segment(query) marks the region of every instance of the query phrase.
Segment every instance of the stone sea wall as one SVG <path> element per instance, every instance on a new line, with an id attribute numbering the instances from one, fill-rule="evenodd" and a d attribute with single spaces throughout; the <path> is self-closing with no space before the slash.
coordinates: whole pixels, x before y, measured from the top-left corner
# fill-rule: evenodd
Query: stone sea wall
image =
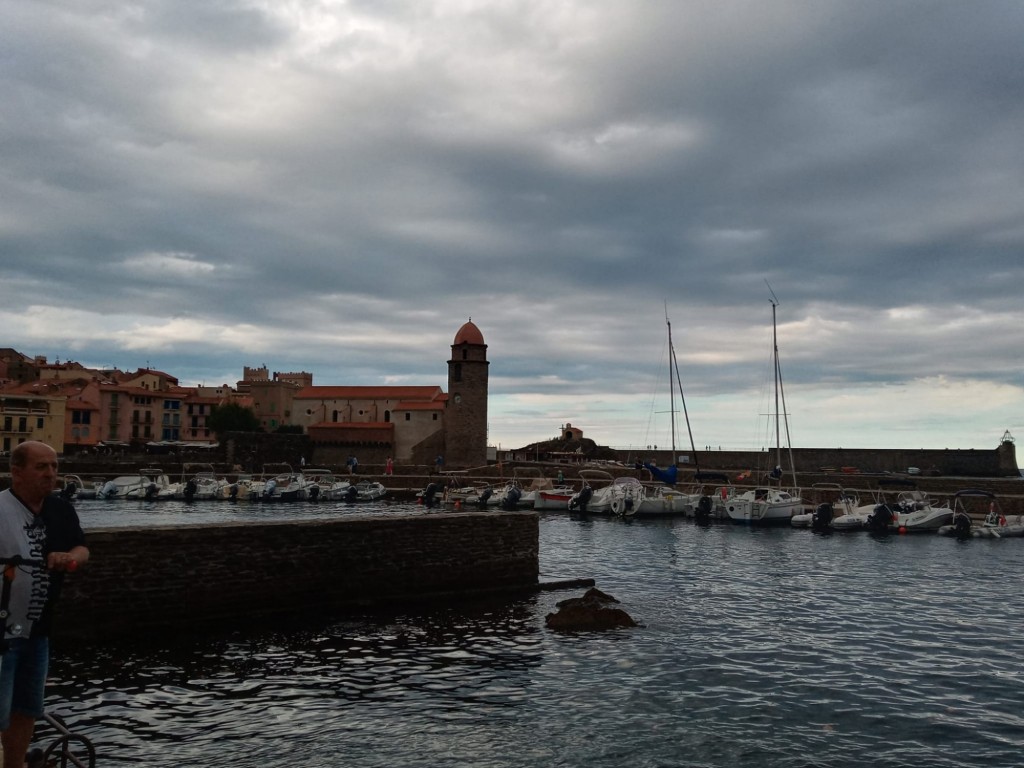
<path id="1" fill-rule="evenodd" d="M 304 614 L 328 615 L 390 601 L 533 589 L 538 585 L 539 522 L 535 512 L 466 512 L 389 518 L 365 517 L 313 522 L 277 522 L 98 530 L 88 533 L 92 560 L 85 569 L 68 577 L 58 613 L 54 638 L 90 641 L 174 632 L 190 632 L 256 621 L 273 622 Z"/>

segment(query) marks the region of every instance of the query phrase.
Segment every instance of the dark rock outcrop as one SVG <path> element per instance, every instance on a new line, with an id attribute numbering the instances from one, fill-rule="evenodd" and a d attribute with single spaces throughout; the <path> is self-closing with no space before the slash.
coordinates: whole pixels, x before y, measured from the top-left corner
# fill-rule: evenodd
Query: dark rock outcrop
<path id="1" fill-rule="evenodd" d="M 556 603 L 559 610 L 546 616 L 546 627 L 559 631 L 593 631 L 638 626 L 625 610 L 612 606 L 617 605 L 619 601 L 595 588 L 591 588 L 581 598 L 572 598 Z"/>

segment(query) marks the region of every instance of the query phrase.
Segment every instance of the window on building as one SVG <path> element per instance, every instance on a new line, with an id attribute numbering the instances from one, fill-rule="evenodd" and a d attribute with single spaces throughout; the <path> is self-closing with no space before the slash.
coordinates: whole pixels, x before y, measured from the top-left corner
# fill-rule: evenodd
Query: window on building
<path id="1" fill-rule="evenodd" d="M 43 429 L 45 422 L 45 421 L 44 417 L 37 417 L 36 428 L 37 429 Z"/>
<path id="2" fill-rule="evenodd" d="M 453 370 L 453 380 L 456 382 L 461 382 L 462 378 L 462 367 L 460 363 L 456 363 Z"/>
<path id="3" fill-rule="evenodd" d="M 468 359 L 468 350 L 463 348 L 462 353 L 462 359 L 464 360 Z"/>
<path id="4" fill-rule="evenodd" d="M 387 423 L 391 421 L 391 414 L 390 410 L 385 410 L 384 413 L 384 422 Z"/>
<path id="5" fill-rule="evenodd" d="M 410 421 L 411 419 L 411 412 L 406 412 L 405 415 L 405 419 L 406 421 Z"/>

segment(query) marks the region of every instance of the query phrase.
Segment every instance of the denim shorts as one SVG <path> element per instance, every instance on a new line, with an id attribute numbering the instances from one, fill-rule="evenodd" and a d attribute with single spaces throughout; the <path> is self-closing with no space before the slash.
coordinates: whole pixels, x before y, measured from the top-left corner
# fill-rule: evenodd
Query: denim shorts
<path id="1" fill-rule="evenodd" d="M 46 678 L 48 671 L 49 649 L 48 637 L 39 637 L 30 639 L 20 638 L 9 640 L 9 647 L 0 662 L 0 731 L 8 728 L 12 711 L 31 717 L 40 718 L 44 713 L 44 695 Z"/>

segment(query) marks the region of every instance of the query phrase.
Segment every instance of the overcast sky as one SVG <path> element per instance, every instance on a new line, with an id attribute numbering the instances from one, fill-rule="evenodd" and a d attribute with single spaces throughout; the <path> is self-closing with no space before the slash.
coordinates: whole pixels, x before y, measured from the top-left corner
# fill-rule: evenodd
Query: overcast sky
<path id="1" fill-rule="evenodd" d="M 92 366 L 154 367 L 189 385 L 236 383 L 245 365 L 314 373 L 314 384 L 446 384 L 450 344 L 470 316 L 490 347 L 489 442 L 510 448 L 555 436 L 567 421 L 601 444 L 620 447 L 670 444 L 665 312 L 670 320 L 695 445 L 742 449 L 770 445 L 772 291 L 777 298 L 778 338 L 791 443 L 797 447 L 994 448 L 1005 430 L 1024 434 L 1024 2 L 1007 2 L 520 0 L 354 0 L 350 2 L 174 0 L 0 0 L 0 346 Z"/>

